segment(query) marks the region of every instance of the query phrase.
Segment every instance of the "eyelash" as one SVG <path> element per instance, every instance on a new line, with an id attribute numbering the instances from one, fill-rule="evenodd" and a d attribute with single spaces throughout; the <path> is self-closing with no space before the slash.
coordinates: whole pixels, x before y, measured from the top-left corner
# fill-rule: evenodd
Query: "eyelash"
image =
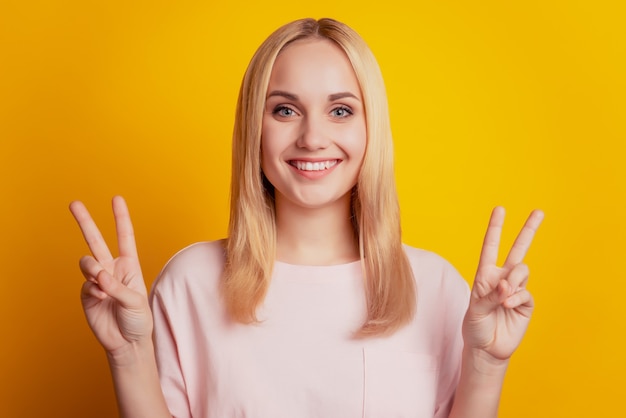
<path id="1" fill-rule="evenodd" d="M 280 114 L 282 111 L 287 110 L 291 112 L 296 113 L 293 109 L 287 106 L 283 105 L 278 105 L 272 112 L 272 114 L 281 116 L 286 117 L 292 116 L 293 115 L 288 115 Z"/>
<path id="2" fill-rule="evenodd" d="M 342 105 L 333 109 L 331 112 L 332 113 L 339 111 L 342 111 L 346 113 L 345 115 L 341 116 L 336 116 L 340 118 L 345 118 L 349 116 L 353 115 L 353 111 L 349 107 Z"/>
<path id="3" fill-rule="evenodd" d="M 339 118 L 345 118 L 349 116 L 353 115 L 353 110 L 348 107 L 344 105 L 335 107 L 331 110 L 331 114 L 340 111 L 347 113 L 343 116 L 333 115 Z M 281 116 L 286 117 L 292 116 L 292 114 L 288 115 L 281 114 L 281 112 L 286 111 L 297 113 L 293 109 L 285 105 L 280 105 L 273 109 L 272 114 Z"/>

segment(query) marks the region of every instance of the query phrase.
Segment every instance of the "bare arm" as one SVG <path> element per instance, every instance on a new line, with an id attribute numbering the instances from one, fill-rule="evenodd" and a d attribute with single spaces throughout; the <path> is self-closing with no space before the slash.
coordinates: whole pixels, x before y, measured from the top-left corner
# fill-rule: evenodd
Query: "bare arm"
<path id="1" fill-rule="evenodd" d="M 498 206 L 492 213 L 484 241 L 479 264 L 470 299 L 470 304 L 463 323 L 463 334 L 465 345 L 463 353 L 461 376 L 451 413 L 450 418 L 496 418 L 504 379 L 510 357 L 519 345 L 526 331 L 534 306 L 533 298 L 526 288 L 529 275 L 528 267 L 523 263 L 523 259 L 543 218 L 542 211 L 533 211 L 516 239 L 502 268 L 496 265 L 500 243 L 500 237 L 504 219 L 504 209 Z"/>
<path id="2" fill-rule="evenodd" d="M 158 375 L 152 340 L 130 346 L 122 353 L 107 353 L 110 368 L 114 384 L 116 396 L 121 417 L 126 418 L 171 418 L 162 393 Z"/>
<path id="3" fill-rule="evenodd" d="M 84 312 L 90 327 L 107 354 L 121 416 L 125 418 L 148 418 L 171 417 L 167 407 L 160 387 L 152 340 L 153 321 L 147 298 L 147 293 L 138 258 L 131 219 L 125 202 L 121 197 L 114 197 L 113 202 L 113 210 L 115 218 L 119 251 L 119 257 L 113 257 L 98 228 L 84 205 L 80 202 L 73 202 L 70 206 L 70 210 L 75 218 L 93 255 L 80 258 L 80 268 L 86 280 L 83 285 L 81 295 Z"/>

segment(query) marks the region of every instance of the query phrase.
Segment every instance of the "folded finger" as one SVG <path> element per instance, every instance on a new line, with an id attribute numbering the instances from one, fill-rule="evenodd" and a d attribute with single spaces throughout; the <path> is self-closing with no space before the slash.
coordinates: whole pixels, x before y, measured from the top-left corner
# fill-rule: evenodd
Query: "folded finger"
<path id="1" fill-rule="evenodd" d="M 518 292 L 517 292 L 510 296 L 503 302 L 503 306 L 510 309 L 516 309 L 520 313 L 530 318 L 530 316 L 534 307 L 534 300 L 531 294 L 528 290 L 524 289 Z"/>
<path id="2" fill-rule="evenodd" d="M 83 203 L 79 201 L 75 201 L 70 204 L 70 210 L 78 224 L 85 240 L 91 252 L 96 259 L 101 262 L 106 262 L 112 260 L 113 258 L 109 249 L 100 231 Z"/>
<path id="3" fill-rule="evenodd" d="M 104 269 L 102 265 L 92 256 L 85 256 L 80 259 L 79 264 L 80 269 L 85 279 L 92 282 L 96 282 L 98 274 Z"/>
<path id="4" fill-rule="evenodd" d="M 507 280 L 509 284 L 511 294 L 516 292 L 524 288 L 528 281 L 529 273 L 529 269 L 527 265 L 523 263 L 521 263 L 514 266 L 507 276 Z"/>
<path id="5" fill-rule="evenodd" d="M 484 316 L 490 313 L 503 303 L 508 293 L 508 284 L 503 280 L 498 283 L 498 285 L 491 292 L 481 297 L 476 297 L 471 300 L 470 307 L 471 311 L 476 315 L 480 316 Z"/>
<path id="6" fill-rule="evenodd" d="M 114 299 L 124 307 L 131 309 L 140 309 L 149 310 L 146 296 L 129 288 L 122 283 L 116 280 L 105 270 L 102 270 L 98 276 L 98 285 L 106 294 Z"/>
<path id="7" fill-rule="evenodd" d="M 108 295 L 95 283 L 90 281 L 86 281 L 82 286 L 81 293 L 82 299 L 86 302 L 89 297 L 93 297 L 100 300 L 104 300 Z"/>

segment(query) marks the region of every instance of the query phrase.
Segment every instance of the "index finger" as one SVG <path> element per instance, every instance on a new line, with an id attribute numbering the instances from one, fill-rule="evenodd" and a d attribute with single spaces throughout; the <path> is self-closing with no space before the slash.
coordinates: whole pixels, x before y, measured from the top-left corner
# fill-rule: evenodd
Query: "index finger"
<path id="1" fill-rule="evenodd" d="M 114 215 L 115 219 L 119 251 L 121 256 L 126 256 L 136 258 L 138 257 L 137 252 L 134 234 L 134 231 L 126 202 L 121 196 L 115 196 L 112 202 Z"/>
<path id="2" fill-rule="evenodd" d="M 496 265 L 498 256 L 502 227 L 504 222 L 505 212 L 504 207 L 498 206 L 493 209 L 491 214 L 487 230 L 484 239 L 479 262 L 479 266 L 490 265 Z"/>
<path id="3" fill-rule="evenodd" d="M 73 216 L 77 222 L 81 230 L 83 236 L 91 252 L 95 259 L 102 263 L 112 260 L 113 258 L 109 249 L 103 237 L 84 204 L 79 201 L 75 201 L 70 204 L 69 208 Z"/>
<path id="4" fill-rule="evenodd" d="M 511 267 L 522 262 L 544 217 L 544 213 L 540 210 L 535 210 L 531 212 L 524 225 L 517 237 L 510 251 L 504 264 L 504 267 Z"/>

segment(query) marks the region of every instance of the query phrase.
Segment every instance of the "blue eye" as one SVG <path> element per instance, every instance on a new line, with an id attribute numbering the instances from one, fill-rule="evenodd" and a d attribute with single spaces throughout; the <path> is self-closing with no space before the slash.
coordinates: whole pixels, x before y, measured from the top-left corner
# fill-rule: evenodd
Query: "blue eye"
<path id="1" fill-rule="evenodd" d="M 345 106 L 341 106 L 332 110 L 331 113 L 334 116 L 340 118 L 345 118 L 353 114 L 352 110 L 349 108 Z"/>
<path id="2" fill-rule="evenodd" d="M 275 108 L 272 113 L 279 116 L 284 117 L 290 117 L 295 115 L 295 111 L 287 106 L 281 105 Z"/>

